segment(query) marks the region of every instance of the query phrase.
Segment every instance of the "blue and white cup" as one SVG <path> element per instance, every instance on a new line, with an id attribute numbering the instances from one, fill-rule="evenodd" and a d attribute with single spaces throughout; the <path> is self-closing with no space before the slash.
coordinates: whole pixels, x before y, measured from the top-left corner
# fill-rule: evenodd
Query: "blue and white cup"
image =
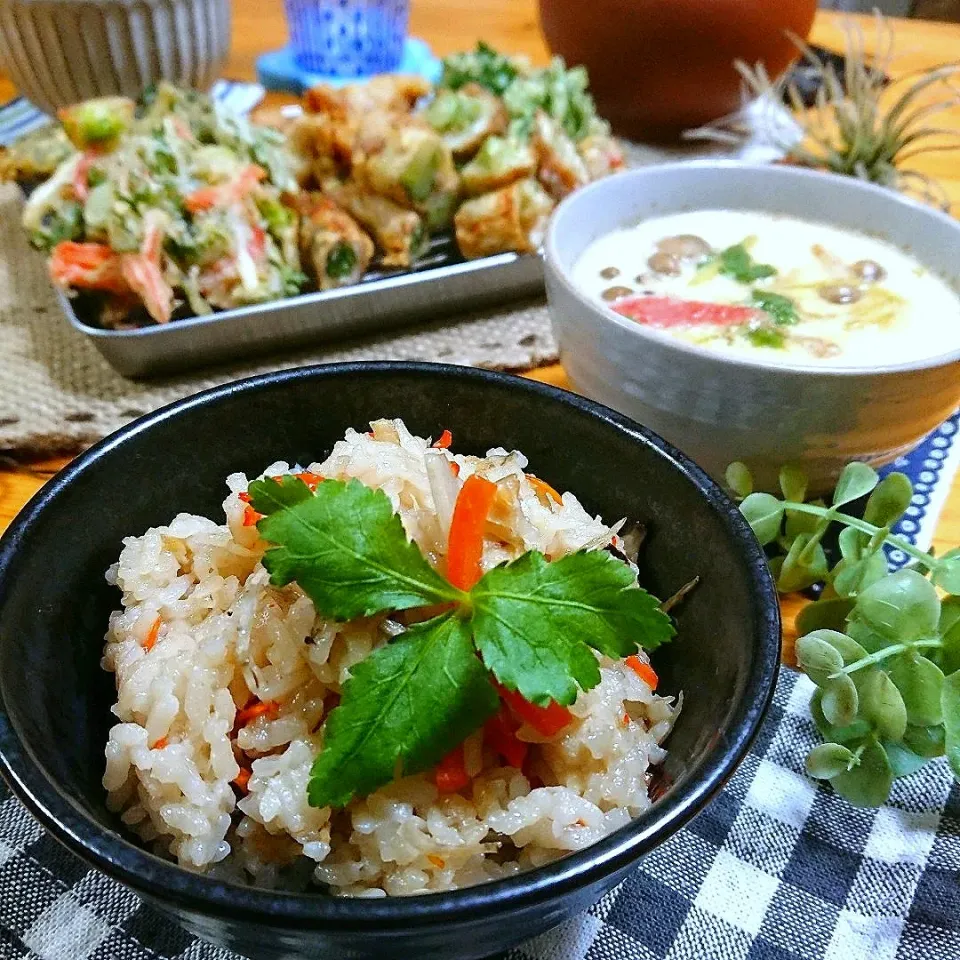
<path id="1" fill-rule="evenodd" d="M 298 66 L 307 71 L 338 77 L 361 77 L 395 70 L 401 62 L 407 31 L 409 12 L 409 0 L 284 0 L 293 50 Z"/>

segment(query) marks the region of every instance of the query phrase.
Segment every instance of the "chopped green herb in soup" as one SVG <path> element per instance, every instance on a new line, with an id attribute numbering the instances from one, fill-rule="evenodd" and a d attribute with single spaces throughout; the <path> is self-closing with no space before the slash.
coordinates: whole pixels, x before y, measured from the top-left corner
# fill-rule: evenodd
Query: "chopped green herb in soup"
<path id="1" fill-rule="evenodd" d="M 706 210 L 662 216 L 601 236 L 586 249 L 574 269 L 574 280 L 581 288 L 619 314 L 697 346 L 771 362 L 869 366 L 902 363 L 947 352 L 960 346 L 960 299 L 954 289 L 905 252 L 877 238 L 823 224 L 757 212 Z M 620 275 L 634 277 L 635 287 L 611 286 L 609 280 Z"/>

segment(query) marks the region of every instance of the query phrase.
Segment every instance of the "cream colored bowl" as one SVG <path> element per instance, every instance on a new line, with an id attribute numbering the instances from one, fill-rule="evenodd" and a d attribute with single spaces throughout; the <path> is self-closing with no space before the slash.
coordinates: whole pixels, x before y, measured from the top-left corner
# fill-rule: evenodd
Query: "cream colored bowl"
<path id="1" fill-rule="evenodd" d="M 571 282 L 572 269 L 585 248 L 596 238 L 649 217 L 696 209 L 757 210 L 789 215 L 877 235 L 906 250 L 927 267 L 955 285 L 960 279 L 960 222 L 884 188 L 853 179 L 783 166 L 751 166 L 725 161 L 700 161 L 642 168 L 599 181 L 568 197 L 553 215 L 545 245 L 546 283 L 552 321 L 567 374 L 577 390 L 630 416 L 669 440 L 717 479 L 732 460 L 744 460 L 764 487 L 775 487 L 778 468 L 785 463 L 803 464 L 817 489 L 827 487 L 848 461 L 856 459 L 880 466 L 907 451 L 955 410 L 960 400 L 960 350 L 896 366 L 831 368 L 769 363 L 722 355 L 621 317 L 588 296 Z"/>
<path id="2" fill-rule="evenodd" d="M 134 97 L 160 79 L 205 91 L 216 80 L 230 48 L 230 0 L 0 0 L 0 62 L 22 95 L 47 112 L 96 96 L 118 94 Z"/>

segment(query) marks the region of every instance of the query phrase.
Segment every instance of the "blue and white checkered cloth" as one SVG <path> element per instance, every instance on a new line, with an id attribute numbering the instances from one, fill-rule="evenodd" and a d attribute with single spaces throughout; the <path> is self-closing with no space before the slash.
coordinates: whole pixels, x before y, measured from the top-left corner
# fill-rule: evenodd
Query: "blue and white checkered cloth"
<path id="1" fill-rule="evenodd" d="M 750 753 L 725 789 L 697 819 L 646 857 L 625 883 L 585 914 L 509 953 L 508 960 L 953 960 L 960 957 L 960 793 L 943 759 L 929 764 L 920 773 L 896 782 L 889 802 L 878 810 L 858 810 L 804 774 L 804 756 L 818 740 L 808 709 L 812 686 L 805 677 L 784 669 L 770 713 Z M 154 912 L 129 891 L 85 865 L 53 840 L 0 784 L 0 960 L 238 960 L 238 956 L 194 938 Z M 915 498 L 897 532 L 921 546 L 927 546 L 960 461 L 960 443 L 955 442 L 960 421 L 956 415 L 889 468 L 906 472 L 914 482 Z M 44 117 L 22 99 L 0 110 L 0 144 L 42 123 Z M 257 86 L 220 83 L 213 92 L 239 109 L 249 109 L 263 94 Z M 899 564 L 907 559 L 893 550 L 890 563 Z"/>

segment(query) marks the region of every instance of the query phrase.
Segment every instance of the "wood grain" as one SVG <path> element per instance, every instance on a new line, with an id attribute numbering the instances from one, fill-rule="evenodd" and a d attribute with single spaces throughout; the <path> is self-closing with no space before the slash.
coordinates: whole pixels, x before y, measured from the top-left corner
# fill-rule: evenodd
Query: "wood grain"
<path id="1" fill-rule="evenodd" d="M 504 50 L 528 55 L 534 63 L 546 63 L 548 54 L 539 31 L 535 0 L 412 0 L 411 32 L 426 39 L 439 55 L 472 47 L 479 37 Z M 288 38 L 280 0 L 234 0 L 232 53 L 225 75 L 238 79 L 253 79 L 256 58 L 261 52 L 282 46 Z M 895 23 L 896 48 L 895 75 L 955 60 L 960 46 L 960 25 L 898 19 Z M 11 468 L 0 467 L 0 532 L 49 476 L 68 461 L 60 459 Z M 954 153 L 921 157 L 915 168 L 939 178 L 960 210 L 960 169 Z M 960 480 L 953 486 L 938 527 L 934 545 L 939 553 L 960 543 Z M 821 11 L 814 26 L 812 41 L 837 50 L 843 48 L 843 17 Z M 784 601 L 784 659 L 789 662 L 792 656 L 793 618 L 803 602 L 791 597 Z M 568 387 L 562 367 L 554 365 L 528 372 L 531 377 L 563 387 Z M 960 131 L 960 106 L 941 117 L 941 125 Z M 0 74 L 0 103 L 14 95 L 14 88 L 7 78 Z M 850 21 L 866 31 L 867 47 L 871 49 L 871 18 L 862 16 Z"/>

